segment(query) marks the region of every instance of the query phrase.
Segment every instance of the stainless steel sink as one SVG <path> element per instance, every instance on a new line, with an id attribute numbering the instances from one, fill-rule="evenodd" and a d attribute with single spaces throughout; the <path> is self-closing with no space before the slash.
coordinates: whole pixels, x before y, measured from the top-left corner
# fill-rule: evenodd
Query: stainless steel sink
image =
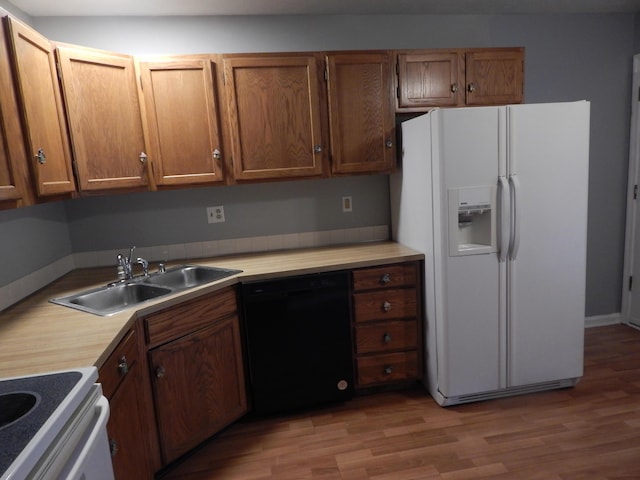
<path id="1" fill-rule="evenodd" d="M 75 294 L 65 297 L 51 299 L 51 302 L 98 315 L 105 316 L 111 315 L 129 307 L 172 293 L 173 290 L 170 288 L 147 284 L 139 282 L 112 285 Z"/>
<path id="2" fill-rule="evenodd" d="M 157 273 L 150 276 L 144 280 L 144 284 L 149 284 L 167 287 L 176 291 L 199 286 L 242 272 L 241 270 L 227 269 L 194 265 L 181 265 L 167 270 L 163 273 Z"/>
<path id="3" fill-rule="evenodd" d="M 63 297 L 50 299 L 50 302 L 101 316 L 108 316 L 141 303 L 176 292 L 203 285 L 241 272 L 243 270 L 227 269 L 194 265 L 182 265 L 143 277 L 137 277 L 130 280 L 116 283 Z"/>

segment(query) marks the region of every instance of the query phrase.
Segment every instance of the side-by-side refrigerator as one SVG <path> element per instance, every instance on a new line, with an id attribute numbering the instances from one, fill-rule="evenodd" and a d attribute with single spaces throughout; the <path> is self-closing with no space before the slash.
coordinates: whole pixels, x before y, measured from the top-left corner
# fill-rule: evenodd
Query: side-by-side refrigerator
<path id="1" fill-rule="evenodd" d="M 425 383 L 440 406 L 575 385 L 583 373 L 589 134 L 589 101 L 436 110 L 401 123 L 403 154 L 400 167 L 390 180 L 393 240 L 425 253 Z"/>

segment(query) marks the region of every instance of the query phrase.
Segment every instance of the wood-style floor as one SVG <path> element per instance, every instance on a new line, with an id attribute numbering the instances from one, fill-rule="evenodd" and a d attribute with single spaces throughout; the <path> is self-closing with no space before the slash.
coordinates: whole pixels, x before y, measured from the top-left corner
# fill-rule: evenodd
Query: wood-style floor
<path id="1" fill-rule="evenodd" d="M 581 382 L 573 388 L 445 408 L 439 407 L 424 390 L 386 393 L 357 398 L 345 404 L 308 412 L 240 422 L 208 442 L 170 470 L 163 479 L 207 480 L 212 479 L 236 480 L 257 479 L 297 480 L 304 479 L 385 480 L 438 479 L 456 480 L 469 479 L 611 480 L 640 478 L 640 332 L 625 326 L 618 325 L 586 329 L 585 374 Z"/>

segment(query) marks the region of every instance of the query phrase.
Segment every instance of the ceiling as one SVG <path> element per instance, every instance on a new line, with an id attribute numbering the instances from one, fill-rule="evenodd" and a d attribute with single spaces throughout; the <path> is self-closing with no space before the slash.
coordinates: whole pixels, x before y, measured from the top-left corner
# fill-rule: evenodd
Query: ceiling
<path id="1" fill-rule="evenodd" d="M 46 0 L 7 0 L 29 16 L 141 16 L 262 15 L 385 14 L 501 14 L 570 13 L 625 13 L 640 12 L 640 0 L 66 0 L 62 1 Z"/>

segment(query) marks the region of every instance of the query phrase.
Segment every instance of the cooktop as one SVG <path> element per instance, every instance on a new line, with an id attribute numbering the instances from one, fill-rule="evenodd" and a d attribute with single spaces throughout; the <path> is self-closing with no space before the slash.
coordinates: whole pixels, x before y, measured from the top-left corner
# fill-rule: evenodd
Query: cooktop
<path id="1" fill-rule="evenodd" d="M 60 406 L 74 388 L 83 377 L 82 371 L 66 371 L 35 376 L 0 379 L 0 435 L 0 478 L 16 459 L 25 449 Z"/>

